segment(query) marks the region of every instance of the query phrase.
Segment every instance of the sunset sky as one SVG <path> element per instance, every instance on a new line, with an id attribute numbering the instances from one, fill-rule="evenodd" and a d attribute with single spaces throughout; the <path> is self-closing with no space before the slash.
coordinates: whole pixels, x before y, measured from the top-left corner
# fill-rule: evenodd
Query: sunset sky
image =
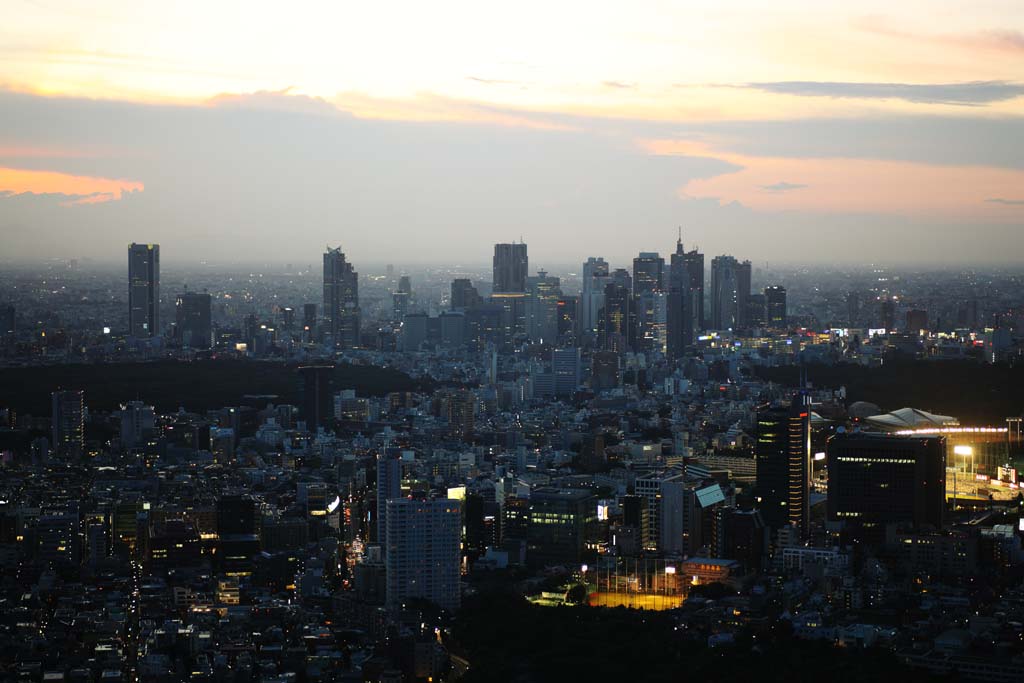
<path id="1" fill-rule="evenodd" d="M 640 251 L 671 250 L 677 228 L 711 254 L 728 252 L 757 261 L 1020 263 L 1024 250 L 1024 4 L 1019 0 L 813 2 L 809 0 L 686 2 L 142 2 L 0 1 L 0 233 L 6 257 L 120 258 L 127 241 L 160 242 L 165 259 L 314 261 L 325 243 L 341 244 L 356 262 L 487 261 L 491 243 L 522 237 L 530 244 L 532 263 L 574 263 L 594 254 L 622 260 Z"/>

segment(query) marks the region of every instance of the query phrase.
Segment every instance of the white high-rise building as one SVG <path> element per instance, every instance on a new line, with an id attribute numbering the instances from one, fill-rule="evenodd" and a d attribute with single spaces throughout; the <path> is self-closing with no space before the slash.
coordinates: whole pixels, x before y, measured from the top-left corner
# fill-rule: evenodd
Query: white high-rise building
<path id="1" fill-rule="evenodd" d="M 418 500 L 397 498 L 388 500 L 386 506 L 386 603 L 389 608 L 399 608 L 408 598 L 424 598 L 449 611 L 457 609 L 460 603 L 460 560 L 461 510 L 459 501 L 450 499 Z"/>

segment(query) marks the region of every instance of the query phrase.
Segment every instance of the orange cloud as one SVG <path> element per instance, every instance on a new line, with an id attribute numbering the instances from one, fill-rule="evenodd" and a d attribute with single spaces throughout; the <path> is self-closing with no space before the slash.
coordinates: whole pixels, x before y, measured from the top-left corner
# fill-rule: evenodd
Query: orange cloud
<path id="1" fill-rule="evenodd" d="M 0 195 L 37 194 L 55 194 L 64 195 L 69 198 L 65 205 L 91 204 L 121 199 L 125 192 L 143 191 L 144 186 L 141 182 L 129 180 L 74 175 L 51 171 L 30 170 L 0 167 Z"/>
<path id="2" fill-rule="evenodd" d="M 753 209 L 769 211 L 794 210 L 827 213 L 884 213 L 913 216 L 978 218 L 999 222 L 1024 220 L 1024 210 L 1020 205 L 988 201 L 994 197 L 1017 197 L 1024 186 L 1024 171 L 983 166 L 958 166 L 872 159 L 759 157 L 719 151 L 703 143 L 675 140 L 649 140 L 642 143 L 653 154 L 709 157 L 729 162 L 740 168 L 736 171 L 688 182 L 679 192 L 688 198 L 712 198 L 724 202 L 738 202 Z"/>

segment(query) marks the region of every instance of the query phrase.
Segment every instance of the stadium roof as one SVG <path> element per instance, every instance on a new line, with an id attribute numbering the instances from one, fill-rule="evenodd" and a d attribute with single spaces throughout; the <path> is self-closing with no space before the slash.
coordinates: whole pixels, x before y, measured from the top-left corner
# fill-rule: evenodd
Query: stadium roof
<path id="1" fill-rule="evenodd" d="M 932 427 L 945 427 L 959 425 L 959 421 L 954 417 L 934 414 L 912 408 L 903 408 L 886 414 L 876 415 L 866 418 L 865 422 L 873 427 L 887 431 L 896 431 L 910 429 L 918 429 Z"/>

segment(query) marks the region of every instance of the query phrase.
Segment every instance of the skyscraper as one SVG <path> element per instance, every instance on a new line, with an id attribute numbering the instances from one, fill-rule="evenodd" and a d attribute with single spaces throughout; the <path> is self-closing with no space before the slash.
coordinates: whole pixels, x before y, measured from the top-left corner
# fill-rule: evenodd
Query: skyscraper
<path id="1" fill-rule="evenodd" d="M 770 328 L 781 329 L 787 327 L 787 301 L 786 288 L 776 285 L 765 287 L 763 292 L 765 301 L 766 323 Z"/>
<path id="2" fill-rule="evenodd" d="M 360 313 L 358 295 L 358 273 L 354 271 L 352 264 L 348 263 L 340 247 L 334 248 L 328 247 L 323 259 L 324 314 L 331 343 L 336 347 L 347 348 L 358 346 L 360 329 Z"/>
<path id="3" fill-rule="evenodd" d="M 387 500 L 401 498 L 401 489 L 402 467 L 400 450 L 390 448 L 377 455 L 376 506 L 376 540 L 387 553 L 386 537 L 387 531 Z"/>
<path id="4" fill-rule="evenodd" d="M 493 283 L 492 292 L 496 294 L 505 293 L 521 293 L 526 291 L 526 280 L 528 273 L 528 264 L 527 245 L 523 243 L 500 243 L 494 245 L 493 268 Z"/>
<path id="5" fill-rule="evenodd" d="M 761 499 L 760 508 L 765 523 L 775 531 L 791 524 L 796 525 L 805 538 L 809 532 L 809 489 L 811 462 L 810 411 L 805 394 L 797 394 L 790 405 L 771 406 L 757 412 L 756 469 L 757 490 Z"/>
<path id="6" fill-rule="evenodd" d="M 56 453 L 71 457 L 77 457 L 82 454 L 84 447 L 84 392 L 75 390 L 54 391 L 51 396 L 52 404 L 52 431 L 53 449 Z"/>
<path id="7" fill-rule="evenodd" d="M 396 320 L 400 320 L 408 313 L 412 297 L 411 281 L 408 275 L 401 275 L 397 289 L 393 294 L 393 306 L 394 316 Z"/>
<path id="8" fill-rule="evenodd" d="M 426 599 L 449 611 L 457 609 L 460 603 L 460 547 L 462 520 L 460 501 L 447 499 L 419 500 L 397 498 L 388 500 L 386 510 L 387 545 L 385 558 L 386 576 L 386 603 L 389 608 L 399 608 L 408 598 Z"/>
<path id="9" fill-rule="evenodd" d="M 711 328 L 718 330 L 740 329 L 747 324 L 746 308 L 751 286 L 751 265 L 749 261 L 739 262 L 732 256 L 717 256 L 712 261 L 711 286 Z"/>
<path id="10" fill-rule="evenodd" d="M 129 335 L 138 338 L 151 338 L 160 335 L 159 287 L 160 277 L 159 254 L 159 244 L 140 244 L 132 243 L 129 248 Z"/>
<path id="11" fill-rule="evenodd" d="M 689 282 L 689 299 L 693 313 L 691 315 L 694 333 L 704 330 L 706 325 L 705 312 L 705 279 L 704 254 L 694 249 L 685 254 L 686 271 Z"/>
<path id="12" fill-rule="evenodd" d="M 532 341 L 554 344 L 558 336 L 558 300 L 561 295 L 560 282 L 559 278 L 547 275 L 546 271 L 540 270 L 536 276 L 528 277 L 526 281 L 528 296 L 526 303 L 526 332 Z"/>
<path id="13" fill-rule="evenodd" d="M 589 257 L 582 267 L 582 276 L 580 300 L 579 325 L 581 335 L 585 337 L 591 337 L 597 332 L 600 310 L 603 305 L 603 298 L 604 288 L 609 272 L 609 264 L 601 257 Z"/>
<path id="14" fill-rule="evenodd" d="M 175 309 L 175 334 L 179 343 L 184 347 L 199 349 L 210 349 L 212 339 L 211 320 L 211 296 L 207 293 L 185 292 L 177 295 Z"/>
<path id="15" fill-rule="evenodd" d="M 642 252 L 633 261 L 633 310 L 636 324 L 635 341 L 637 347 L 646 350 L 663 351 L 667 311 L 664 299 L 664 260 L 656 252 Z"/>
<path id="16" fill-rule="evenodd" d="M 605 287 L 603 311 L 601 330 L 601 345 L 604 350 L 613 351 L 622 353 L 631 349 L 633 336 L 632 323 L 633 319 L 632 310 L 632 296 L 627 286 L 610 281 Z"/>
<path id="17" fill-rule="evenodd" d="M 687 347 L 693 344 L 693 317 L 694 311 L 693 298 L 690 293 L 690 280 L 688 270 L 688 258 L 684 250 L 680 232 L 675 252 L 671 255 L 668 280 L 667 315 L 667 352 L 671 358 L 680 358 Z"/>

